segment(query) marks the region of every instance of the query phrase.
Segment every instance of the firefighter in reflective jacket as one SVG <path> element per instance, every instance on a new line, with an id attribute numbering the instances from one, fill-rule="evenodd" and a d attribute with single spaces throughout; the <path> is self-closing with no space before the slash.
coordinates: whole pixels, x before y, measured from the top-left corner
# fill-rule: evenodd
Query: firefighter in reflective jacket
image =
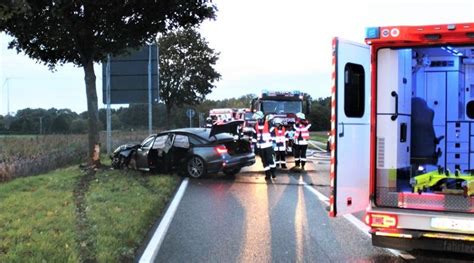
<path id="1" fill-rule="evenodd" d="M 207 117 L 206 120 L 206 122 L 205 127 L 208 128 L 212 128 L 213 124 L 212 118 L 211 117 Z"/>
<path id="2" fill-rule="evenodd" d="M 285 159 L 286 151 L 286 130 L 282 123 L 280 119 L 275 119 L 274 124 L 274 125 L 270 130 L 274 143 L 274 150 L 276 154 L 276 165 L 277 167 L 281 166 L 281 168 L 287 168 Z"/>
<path id="3" fill-rule="evenodd" d="M 256 142 L 257 147 L 259 151 L 263 166 L 264 166 L 265 176 L 266 180 L 270 179 L 270 176 L 275 179 L 275 172 L 276 166 L 273 157 L 274 152 L 273 149 L 273 144 L 269 129 L 269 121 L 270 117 L 266 120 L 264 120 L 264 116 L 263 112 L 259 111 L 254 114 L 254 117 L 257 121 L 255 128 Z"/>
<path id="4" fill-rule="evenodd" d="M 311 125 L 306 119 L 304 113 L 296 113 L 297 121 L 294 126 L 295 131 L 294 138 L 294 153 L 295 163 L 296 167 L 300 167 L 304 170 L 307 159 L 306 158 L 306 153 L 308 145 L 309 135 L 309 129 Z"/>

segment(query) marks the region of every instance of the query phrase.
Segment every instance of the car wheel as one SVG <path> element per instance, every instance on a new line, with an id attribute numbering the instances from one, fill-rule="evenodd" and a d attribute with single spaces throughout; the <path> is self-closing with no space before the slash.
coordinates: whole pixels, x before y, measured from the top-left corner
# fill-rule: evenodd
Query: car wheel
<path id="1" fill-rule="evenodd" d="M 199 178 L 205 176 L 206 172 L 205 162 L 204 161 L 201 157 L 197 156 L 194 156 L 190 158 L 187 163 L 187 172 L 189 176 L 195 178 Z"/>
<path id="2" fill-rule="evenodd" d="M 224 174 L 228 176 L 233 176 L 240 172 L 241 168 L 239 167 L 240 168 L 229 169 L 223 170 Z"/>

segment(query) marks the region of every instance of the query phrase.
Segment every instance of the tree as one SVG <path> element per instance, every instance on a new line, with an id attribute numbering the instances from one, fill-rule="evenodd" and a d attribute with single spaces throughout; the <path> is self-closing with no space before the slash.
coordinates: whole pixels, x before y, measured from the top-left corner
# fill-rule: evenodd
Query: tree
<path id="1" fill-rule="evenodd" d="M 22 13 L 26 11 L 29 7 L 24 0 L 0 0 L 0 20 L 4 20 L 9 19 L 12 15 Z"/>
<path id="2" fill-rule="evenodd" d="M 170 114 L 173 106 L 194 105 L 201 103 L 212 90 L 215 86 L 213 82 L 220 79 L 220 75 L 213 67 L 216 63 L 218 59 L 218 53 L 209 47 L 207 41 L 193 28 L 188 28 L 170 32 L 159 38 L 160 58 L 160 95 L 166 106 L 167 126 L 169 127 Z"/>
<path id="3" fill-rule="evenodd" d="M 77 118 L 71 122 L 70 131 L 75 134 L 82 134 L 87 132 L 87 121 L 80 118 Z"/>
<path id="4" fill-rule="evenodd" d="M 88 118 L 89 163 L 95 166 L 100 165 L 99 152 L 100 148 L 98 126 L 98 106 L 96 88 L 96 78 L 93 63 L 103 61 L 108 54 L 115 55 L 121 54 L 132 48 L 138 48 L 148 42 L 153 42 L 159 32 L 187 26 L 197 25 L 205 19 L 214 17 L 215 9 L 210 0 L 173 0 L 163 1 L 149 0 L 139 1 L 135 0 L 123 1 L 71 0 L 67 1 L 49 0 L 23 0 L 28 7 L 18 14 L 14 12 L 7 18 L 0 20 L 0 30 L 14 37 L 9 46 L 48 66 L 52 69 L 65 63 L 72 63 L 77 66 L 83 68 L 87 99 Z"/>
<path id="5" fill-rule="evenodd" d="M 329 131 L 330 129 L 330 105 L 331 97 L 328 97 L 324 98 L 318 98 L 317 100 L 313 100 L 312 103 L 311 112 L 308 118 L 312 124 L 311 129 L 315 131 Z"/>

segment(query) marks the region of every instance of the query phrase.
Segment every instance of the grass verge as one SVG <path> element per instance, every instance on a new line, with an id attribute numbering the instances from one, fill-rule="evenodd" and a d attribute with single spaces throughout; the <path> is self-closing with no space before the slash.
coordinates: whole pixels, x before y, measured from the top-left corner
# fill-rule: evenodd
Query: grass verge
<path id="1" fill-rule="evenodd" d="M 147 232 L 160 215 L 174 191 L 179 181 L 177 177 L 163 176 L 151 176 L 132 171 L 128 172 L 111 170 L 98 171 L 94 176 L 86 179 L 88 186 L 83 189 L 83 198 L 78 199 L 75 195 L 86 175 L 76 166 L 37 176 L 21 178 L 0 184 L 0 262 L 40 262 L 44 261 L 61 262 L 75 262 L 87 260 L 102 262 L 132 261 Z"/>
<path id="2" fill-rule="evenodd" d="M 100 173 L 96 175 L 96 180 L 92 182 L 86 200 L 88 207 L 88 219 L 94 230 L 96 237 L 96 257 L 99 262 L 133 261 L 136 250 L 141 244 L 148 231 L 156 220 L 161 214 L 175 189 L 178 181 L 177 177 L 163 176 L 152 176 L 142 175 L 136 172 L 127 172 L 113 170 Z"/>
<path id="3" fill-rule="evenodd" d="M 326 143 L 328 139 L 328 137 L 327 132 L 310 132 L 310 136 L 311 140 L 318 141 L 324 143 Z"/>

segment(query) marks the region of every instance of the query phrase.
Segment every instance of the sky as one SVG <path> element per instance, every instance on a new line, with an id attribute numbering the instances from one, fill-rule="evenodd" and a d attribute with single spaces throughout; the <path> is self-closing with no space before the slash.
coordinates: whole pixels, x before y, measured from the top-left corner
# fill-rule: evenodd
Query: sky
<path id="1" fill-rule="evenodd" d="M 373 26 L 438 24 L 469 22 L 474 22 L 474 0 L 383 0 L 365 0 L 353 1 L 333 0 L 329 1 L 297 0 L 290 1 L 276 0 L 241 0 L 237 1 L 213 0 L 218 9 L 216 20 L 203 22 L 199 31 L 209 41 L 209 46 L 221 54 L 215 69 L 223 76 L 212 93 L 207 96 L 210 100 L 237 97 L 250 93 L 257 94 L 264 90 L 300 90 L 308 93 L 314 98 L 330 96 L 331 52 L 331 41 L 334 36 L 362 43 L 364 40 L 365 28 Z M 0 33 L 0 114 L 5 115 L 8 109 L 11 113 L 24 108 L 68 108 L 78 112 L 86 111 L 87 106 L 83 70 L 69 65 L 58 67 L 55 73 L 50 72 L 47 67 L 11 50 L 6 49 L 10 37 Z M 95 70 L 97 77 L 97 89 L 100 109 L 106 106 L 102 104 L 102 84 L 101 65 L 97 64 Z"/>

